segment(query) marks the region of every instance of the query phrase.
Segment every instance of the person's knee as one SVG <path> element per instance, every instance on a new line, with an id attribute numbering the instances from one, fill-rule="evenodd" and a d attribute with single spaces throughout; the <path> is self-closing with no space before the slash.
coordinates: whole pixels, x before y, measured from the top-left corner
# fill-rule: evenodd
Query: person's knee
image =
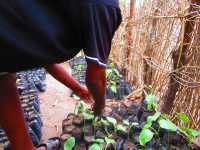
<path id="1" fill-rule="evenodd" d="M 16 87 L 16 75 L 14 74 L 7 74 L 5 75 L 1 75 L 0 78 L 0 100 L 4 99 L 3 98 L 12 96 L 14 94 L 16 95 L 17 88 Z"/>
<path id="2" fill-rule="evenodd" d="M 15 82 L 16 80 L 16 75 L 12 73 L 8 73 L 6 74 L 0 75 L 0 82 L 4 83 L 5 82 L 9 82 L 7 81 L 11 82 Z M 1 86 L 1 85 L 0 84 L 0 86 Z"/>

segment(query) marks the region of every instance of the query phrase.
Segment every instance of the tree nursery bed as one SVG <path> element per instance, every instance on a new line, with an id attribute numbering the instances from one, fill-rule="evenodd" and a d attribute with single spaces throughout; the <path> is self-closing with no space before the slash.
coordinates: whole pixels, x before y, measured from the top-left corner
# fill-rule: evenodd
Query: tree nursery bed
<path id="1" fill-rule="evenodd" d="M 156 110 L 157 104 L 155 99 L 155 95 L 151 94 L 146 96 L 145 100 L 140 102 L 128 101 L 123 101 L 107 102 L 110 107 L 106 107 L 105 112 L 100 116 L 95 116 L 91 108 L 81 101 L 77 104 L 74 113 L 69 114 L 63 122 L 62 126 L 61 145 L 61 149 L 66 150 L 111 150 L 199 150 L 200 148 L 196 145 L 192 143 L 192 138 L 196 136 L 200 135 L 200 131 L 195 130 L 184 126 L 178 126 L 171 121 L 169 116 L 160 112 Z M 190 121 L 188 116 L 182 113 L 177 113 L 177 118 L 181 120 L 185 124 Z"/>

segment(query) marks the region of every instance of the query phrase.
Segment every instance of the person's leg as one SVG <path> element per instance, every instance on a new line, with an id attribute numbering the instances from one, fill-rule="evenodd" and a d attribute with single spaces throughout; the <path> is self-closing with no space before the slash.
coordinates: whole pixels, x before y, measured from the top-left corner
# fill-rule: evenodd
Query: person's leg
<path id="1" fill-rule="evenodd" d="M 0 125 L 4 128 L 9 139 L 11 143 L 12 147 L 13 150 L 34 150 L 34 147 L 30 138 L 26 127 L 22 109 L 20 103 L 19 97 L 17 92 L 16 83 L 16 78 L 14 74 L 6 74 L 8 75 L 0 76 Z"/>

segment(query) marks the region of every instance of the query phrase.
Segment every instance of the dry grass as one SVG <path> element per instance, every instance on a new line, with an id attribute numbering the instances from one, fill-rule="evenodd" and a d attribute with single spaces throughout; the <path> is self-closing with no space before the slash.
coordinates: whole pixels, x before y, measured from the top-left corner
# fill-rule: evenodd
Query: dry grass
<path id="1" fill-rule="evenodd" d="M 170 87 L 169 85 L 172 79 L 174 83 L 178 85 L 172 110 L 171 111 L 172 117 L 176 111 L 184 112 L 190 116 L 192 121 L 189 126 L 200 130 L 200 54 L 199 45 L 200 37 L 199 14 L 193 11 L 189 11 L 190 6 L 196 10 L 200 10 L 200 6 L 195 5 L 185 0 L 137 0 L 141 2 L 136 8 L 134 16 L 130 16 L 129 9 L 130 11 L 129 5 L 122 4 L 123 21 L 113 41 L 113 45 L 111 57 L 120 67 L 128 80 L 138 88 L 142 88 L 148 93 L 147 85 L 152 85 L 154 92 L 157 94 L 159 101 L 161 107 L 165 99 L 166 93 Z M 188 35 L 186 34 L 185 27 L 188 22 L 194 23 L 194 30 Z M 174 68 L 174 60 L 173 56 L 177 51 L 177 66 Z M 189 43 L 185 43 L 186 35 L 189 40 Z M 185 59 L 183 64 L 182 57 L 183 55 Z"/>

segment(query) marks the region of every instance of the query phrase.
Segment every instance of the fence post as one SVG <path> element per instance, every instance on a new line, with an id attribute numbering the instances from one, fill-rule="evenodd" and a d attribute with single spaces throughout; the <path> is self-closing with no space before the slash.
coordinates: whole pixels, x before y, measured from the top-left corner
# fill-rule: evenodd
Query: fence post
<path id="1" fill-rule="evenodd" d="M 190 15 L 185 18 L 182 19 L 182 29 L 181 38 L 182 38 L 180 46 L 172 53 L 173 67 L 174 73 L 173 71 L 170 75 L 170 78 L 167 90 L 164 96 L 163 97 L 163 104 L 161 108 L 162 112 L 168 113 L 172 110 L 175 98 L 180 86 L 180 84 L 176 79 L 176 75 L 180 74 L 179 73 L 178 69 L 186 65 L 186 54 L 189 49 L 189 46 L 192 40 L 190 36 L 194 31 L 195 22 L 196 16 L 194 15 L 192 16 Z M 189 13 L 195 11 L 195 10 L 192 6 L 192 4 L 190 6 Z M 192 0 L 192 3 L 196 2 L 199 2 L 199 0 Z M 186 20 L 189 18 L 190 18 L 190 20 Z"/>

